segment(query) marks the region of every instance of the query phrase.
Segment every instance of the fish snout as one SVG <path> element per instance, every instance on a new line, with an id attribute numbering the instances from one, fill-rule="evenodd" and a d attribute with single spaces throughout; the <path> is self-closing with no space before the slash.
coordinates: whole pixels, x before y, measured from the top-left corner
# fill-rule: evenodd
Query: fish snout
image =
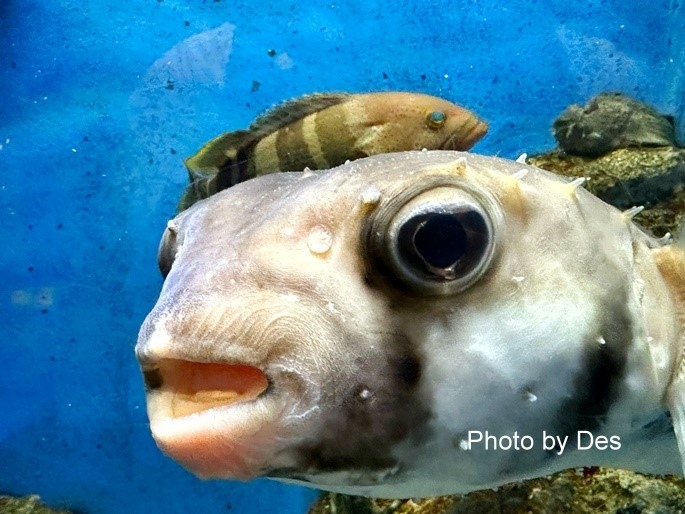
<path id="1" fill-rule="evenodd" d="M 316 425 L 316 411 L 313 407 L 320 384 L 318 379 L 307 374 L 307 356 L 298 359 L 299 347 L 309 327 L 302 317 L 271 296 L 235 295 L 230 299 L 208 296 L 189 299 L 177 294 L 169 303 L 163 297 L 142 325 L 136 350 L 146 388 L 148 416 L 153 437 L 162 451 L 199 477 L 248 479 L 262 475 L 275 463 L 280 466 L 293 466 L 296 458 L 285 450 Z"/>
<path id="2" fill-rule="evenodd" d="M 453 132 L 450 136 L 443 144 L 441 149 L 446 150 L 467 151 L 477 143 L 487 132 L 489 128 L 487 123 L 475 117 L 469 117 L 458 129 Z"/>

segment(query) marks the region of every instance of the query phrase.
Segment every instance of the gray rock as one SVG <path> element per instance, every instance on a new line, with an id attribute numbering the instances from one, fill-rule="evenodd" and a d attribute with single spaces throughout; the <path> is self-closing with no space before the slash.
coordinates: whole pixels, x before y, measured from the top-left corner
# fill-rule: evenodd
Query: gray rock
<path id="1" fill-rule="evenodd" d="M 553 123 L 553 133 L 561 149 L 568 154 L 586 156 L 600 156 L 618 148 L 637 146 L 676 146 L 674 122 L 673 117 L 661 114 L 651 107 L 619 93 L 602 93 L 591 99 L 584 107 L 572 104 Z"/>

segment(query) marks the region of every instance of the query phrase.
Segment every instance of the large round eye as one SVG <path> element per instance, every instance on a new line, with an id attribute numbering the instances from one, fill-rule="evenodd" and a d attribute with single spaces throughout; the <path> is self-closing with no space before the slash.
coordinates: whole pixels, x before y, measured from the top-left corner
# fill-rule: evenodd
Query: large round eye
<path id="1" fill-rule="evenodd" d="M 433 111 L 428 113 L 426 117 L 427 124 L 429 128 L 436 130 L 440 128 L 445 124 L 447 117 L 446 113 L 443 111 Z"/>
<path id="2" fill-rule="evenodd" d="M 495 250 L 495 224 L 499 211 L 496 201 L 465 185 L 439 184 L 422 190 L 380 207 L 371 223 L 366 241 L 372 264 L 380 267 L 383 274 L 389 275 L 417 292 L 435 295 L 448 295 L 461 291 L 473 284 L 488 268 Z"/>
<path id="3" fill-rule="evenodd" d="M 170 271 L 176 256 L 177 248 L 177 229 L 173 221 L 170 221 L 163 235 L 159 245 L 157 259 L 159 269 L 164 279 L 166 278 Z"/>

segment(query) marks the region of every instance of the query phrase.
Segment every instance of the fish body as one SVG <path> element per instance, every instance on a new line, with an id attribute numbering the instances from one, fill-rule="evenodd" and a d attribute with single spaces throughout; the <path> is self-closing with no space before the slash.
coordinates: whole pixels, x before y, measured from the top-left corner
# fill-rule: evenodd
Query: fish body
<path id="1" fill-rule="evenodd" d="M 200 477 L 251 479 L 262 475 L 345 493 L 382 497 L 414 497 L 468 492 L 577 466 L 605 465 L 658 473 L 681 473 L 685 398 L 683 344 L 685 257 L 680 247 L 650 237 L 622 213 L 566 179 L 518 162 L 449 150 L 378 155 L 325 171 L 274 174 L 246 181 L 194 205 L 170 222 L 160 243 L 159 262 L 165 281 L 158 301 L 141 327 L 136 350 L 145 379 L 151 432 L 161 450 Z"/>
<path id="2" fill-rule="evenodd" d="M 435 149 L 468 150 L 486 133 L 488 126 L 470 111 L 443 99 L 423 94 L 403 92 L 382 92 L 359 94 L 315 94 L 305 96 L 280 104 L 255 120 L 248 129 L 225 133 L 206 144 L 198 153 L 186 160 L 191 184 L 180 205 L 181 211 L 199 199 L 208 197 L 216 192 L 253 177 L 278 171 L 300 171 L 306 169 L 326 169 L 342 164 L 346 161 L 377 154 L 408 150 Z"/>

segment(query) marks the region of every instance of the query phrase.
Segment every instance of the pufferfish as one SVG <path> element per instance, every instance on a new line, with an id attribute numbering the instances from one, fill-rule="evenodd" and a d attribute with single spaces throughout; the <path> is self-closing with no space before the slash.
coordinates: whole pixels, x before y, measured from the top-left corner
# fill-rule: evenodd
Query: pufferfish
<path id="1" fill-rule="evenodd" d="M 272 174 L 241 183 L 194 205 L 167 224 L 157 258 L 165 279 L 159 299 L 142 326 L 135 351 L 145 379 L 150 429 L 159 449 L 199 477 L 249 479 L 264 476 L 344 493 L 391 498 L 463 493 L 579 466 L 603 465 L 656 473 L 681 473 L 685 436 L 685 366 L 683 355 L 685 312 L 685 252 L 676 244 L 651 237 L 630 220 L 635 210 L 622 213 L 584 190 L 578 183 L 515 161 L 451 151 L 390 153 L 358 160 L 327 171 Z M 529 436 L 534 445 L 524 450 L 467 443 L 475 431 L 497 438 Z M 544 447 L 543 434 L 571 441 L 563 447 Z"/>
<path id="2" fill-rule="evenodd" d="M 250 178 L 279 171 L 300 171 L 307 167 L 311 169 L 326 169 L 342 164 L 347 161 L 382 153 L 427 149 L 468 150 L 485 135 L 489 126 L 469 110 L 443 99 L 425 94 L 406 92 L 376 92 L 359 94 L 333 93 L 307 95 L 281 103 L 257 118 L 248 129 L 224 133 L 207 143 L 194 155 L 184 161 L 189 173 L 190 184 L 179 204 L 179 210 L 183 210 L 196 201 Z"/>

